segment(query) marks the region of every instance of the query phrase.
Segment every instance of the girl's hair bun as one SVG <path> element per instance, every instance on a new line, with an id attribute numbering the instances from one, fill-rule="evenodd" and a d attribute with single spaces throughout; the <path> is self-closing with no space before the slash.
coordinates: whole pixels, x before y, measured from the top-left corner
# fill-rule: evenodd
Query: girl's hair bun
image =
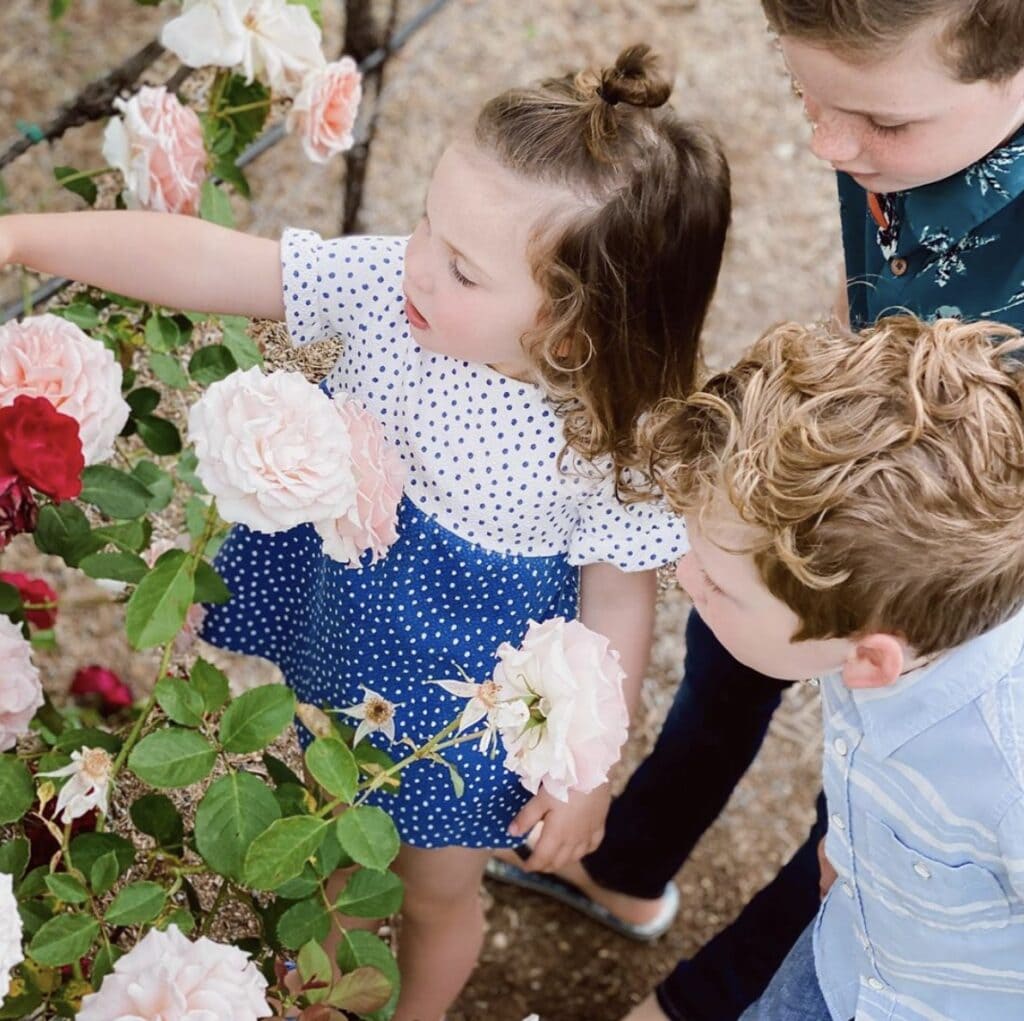
<path id="1" fill-rule="evenodd" d="M 672 90 L 671 83 L 657 72 L 658 59 L 647 44 L 638 44 L 623 50 L 618 57 L 614 66 L 601 70 L 597 94 L 604 102 L 612 106 L 624 103 L 631 106 L 645 108 L 656 108 L 665 104 Z"/>

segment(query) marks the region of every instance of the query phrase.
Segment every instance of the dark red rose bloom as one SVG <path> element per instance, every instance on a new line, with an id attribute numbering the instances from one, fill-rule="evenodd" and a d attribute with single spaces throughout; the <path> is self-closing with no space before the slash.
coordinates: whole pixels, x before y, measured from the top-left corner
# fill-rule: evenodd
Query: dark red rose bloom
<path id="1" fill-rule="evenodd" d="M 38 519 L 38 506 L 32 493 L 27 484 L 15 475 L 0 477 L 0 549 L 4 548 L 16 534 L 35 531 Z"/>
<path id="2" fill-rule="evenodd" d="M 31 870 L 41 865 L 48 864 L 60 845 L 37 815 L 41 812 L 37 801 L 30 812 L 26 815 L 20 824 L 24 833 L 30 844 L 30 858 L 27 868 Z M 98 815 L 97 810 L 92 810 L 72 821 L 71 834 L 72 839 L 82 833 L 95 831 Z M 41 815 L 52 822 L 56 811 L 57 797 L 50 799 L 42 809 Z"/>
<path id="3" fill-rule="evenodd" d="M 133 696 L 131 690 L 112 670 L 96 665 L 91 665 L 79 670 L 74 676 L 69 691 L 79 699 L 93 699 L 98 701 L 100 712 L 104 715 L 111 715 L 121 709 L 133 705 Z"/>
<path id="4" fill-rule="evenodd" d="M 4 582 L 18 589 L 23 604 L 57 604 L 58 595 L 43 579 L 29 576 L 19 572 L 0 572 L 0 582 Z M 24 617 L 28 622 L 42 629 L 53 628 L 57 617 L 57 606 L 35 609 L 24 609 Z"/>
<path id="5" fill-rule="evenodd" d="M 82 486 L 80 477 L 85 465 L 77 420 L 58 412 L 46 398 L 19 395 L 11 406 L 0 408 L 0 475 L 7 476 L 15 474 L 35 489 L 59 501 L 79 496 Z"/>

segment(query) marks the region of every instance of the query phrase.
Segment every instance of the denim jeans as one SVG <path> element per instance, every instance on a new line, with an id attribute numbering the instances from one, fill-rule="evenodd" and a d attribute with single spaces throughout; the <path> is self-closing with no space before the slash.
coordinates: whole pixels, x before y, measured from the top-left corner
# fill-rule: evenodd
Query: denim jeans
<path id="1" fill-rule="evenodd" d="M 603 844 L 582 862 L 593 879 L 608 888 L 638 897 L 657 898 L 684 863 L 695 844 L 718 815 L 759 749 L 772 716 L 788 683 L 770 679 L 736 662 L 695 612 L 690 613 L 686 635 L 687 650 L 683 680 L 652 753 L 638 768 L 609 812 Z M 657 992 L 669 1017 L 696 1021 L 733 1021 L 760 995 L 792 945 L 815 914 L 818 903 L 817 842 L 823 831 L 816 826 L 806 843 L 775 880 L 751 902 L 738 919 L 691 960 L 683 962 Z"/>
<path id="2" fill-rule="evenodd" d="M 816 974 L 813 949 L 813 922 L 802 933 L 764 993 L 742 1016 L 740 1021 L 832 1021 L 830 1012 L 824 999 Z"/>

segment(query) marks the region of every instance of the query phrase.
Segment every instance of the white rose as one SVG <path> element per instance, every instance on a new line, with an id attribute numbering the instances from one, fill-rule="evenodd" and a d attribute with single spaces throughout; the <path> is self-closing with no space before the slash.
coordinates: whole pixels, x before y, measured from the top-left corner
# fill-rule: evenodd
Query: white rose
<path id="1" fill-rule="evenodd" d="M 13 891 L 13 880 L 9 874 L 0 873 L 0 1004 L 4 999 L 10 990 L 10 976 L 13 969 L 24 960 L 21 945 L 22 933 L 22 925 L 16 900 Z"/>
<path id="2" fill-rule="evenodd" d="M 272 534 L 298 525 L 346 516 L 357 501 L 358 487 L 352 468 L 352 448 L 342 412 L 343 401 L 336 402 L 297 372 L 275 372 L 267 376 L 256 366 L 211 385 L 204 396 L 189 410 L 189 432 L 198 460 L 197 475 L 218 503 L 218 511 L 224 519 Z"/>
<path id="3" fill-rule="evenodd" d="M 43 695 L 38 671 L 31 659 L 31 647 L 22 634 L 20 629 L 6 616 L 0 614 L 0 704 L 0 752 L 7 751 L 15 746 L 17 739 L 28 732 L 29 724 L 36 712 L 43 704 Z"/>
<path id="4" fill-rule="evenodd" d="M 76 1021 L 242 1021 L 253 1021 L 273 1015 L 265 997 L 267 983 L 249 957 L 236 947 L 220 944 L 203 937 L 191 943 L 173 924 L 166 931 L 152 930 L 128 953 L 117 961 L 112 972 L 105 977 L 98 991 L 85 996 Z"/>

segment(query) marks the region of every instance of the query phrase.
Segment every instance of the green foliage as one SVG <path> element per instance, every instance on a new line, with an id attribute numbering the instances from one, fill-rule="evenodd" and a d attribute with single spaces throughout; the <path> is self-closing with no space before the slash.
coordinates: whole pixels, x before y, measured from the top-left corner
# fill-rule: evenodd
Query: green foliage
<path id="1" fill-rule="evenodd" d="M 0 759 L 0 825 L 16 822 L 22 818 L 32 805 L 34 798 L 34 789 L 28 769 L 20 760 L 10 754 L 1 754 Z"/>
<path id="2" fill-rule="evenodd" d="M 153 568 L 140 583 L 129 600 L 126 613 L 126 629 L 129 640 L 136 649 L 145 649 L 168 642 L 181 630 L 194 595 L 194 580 L 188 556 L 181 550 L 169 550 L 159 558 Z"/>
<path id="3" fill-rule="evenodd" d="M 143 781 L 158 789 L 189 786 L 202 780 L 209 774 L 216 757 L 216 749 L 201 735 L 192 729 L 159 729 L 141 740 L 130 755 L 129 766 Z"/>
<path id="4" fill-rule="evenodd" d="M 245 772 L 234 772 L 218 779 L 208 789 L 197 809 L 195 825 L 196 847 L 207 863 L 218 873 L 236 881 L 242 881 L 243 865 L 247 851 L 254 840 L 280 818 L 280 810 L 272 793 L 257 777 Z"/>
<path id="5" fill-rule="evenodd" d="M 229 705 L 221 720 L 219 737 L 225 751 L 244 754 L 261 750 L 276 739 L 290 722 L 295 712 L 296 701 L 293 692 L 282 685 L 272 684 L 251 689 L 240 696 Z"/>

